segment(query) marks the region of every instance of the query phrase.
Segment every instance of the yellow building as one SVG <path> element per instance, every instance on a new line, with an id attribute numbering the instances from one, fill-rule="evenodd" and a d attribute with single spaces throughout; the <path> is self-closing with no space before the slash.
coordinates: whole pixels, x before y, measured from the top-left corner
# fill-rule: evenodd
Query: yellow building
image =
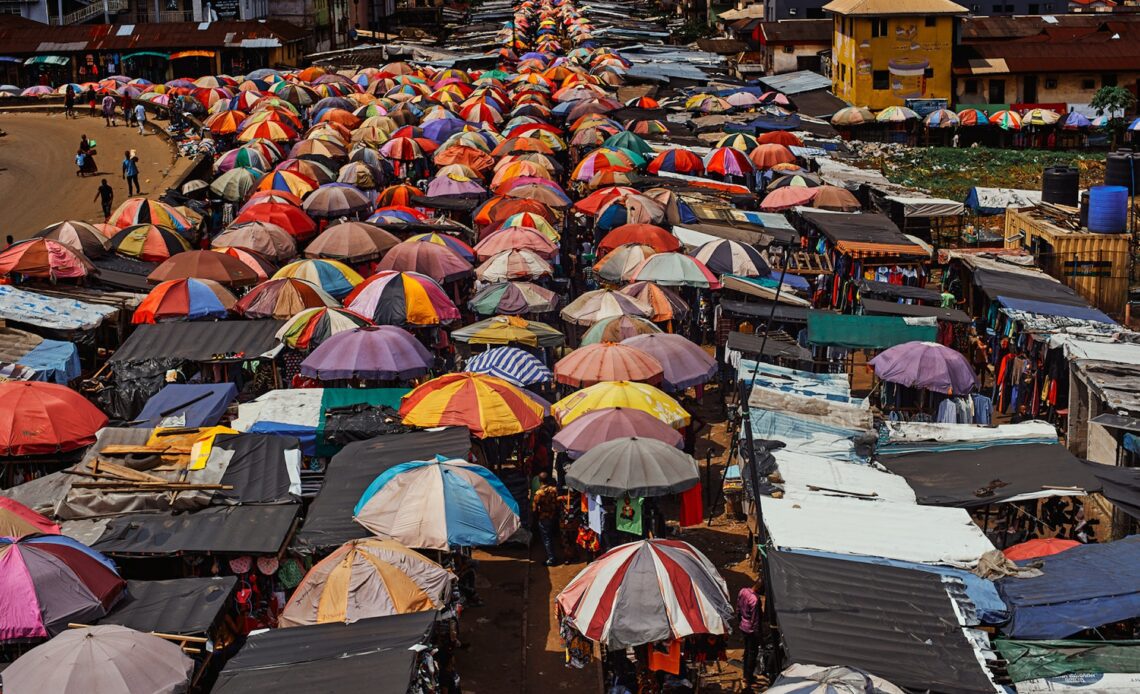
<path id="1" fill-rule="evenodd" d="M 956 16 L 968 14 L 968 9 L 948 0 L 834 0 L 822 8 L 833 15 L 831 75 L 834 94 L 854 105 L 879 110 L 892 105 L 904 105 L 906 99 L 952 99 L 952 55 L 955 42 Z"/>

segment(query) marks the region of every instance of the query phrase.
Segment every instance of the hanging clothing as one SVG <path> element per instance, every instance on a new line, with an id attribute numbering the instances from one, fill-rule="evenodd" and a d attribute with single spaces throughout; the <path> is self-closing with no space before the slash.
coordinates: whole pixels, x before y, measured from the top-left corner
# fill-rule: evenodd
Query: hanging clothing
<path id="1" fill-rule="evenodd" d="M 649 644 L 647 668 L 654 671 L 661 671 L 676 675 L 680 675 L 681 649 L 681 641 L 676 639 L 667 641 Z"/>
<path id="2" fill-rule="evenodd" d="M 680 503 L 679 526 L 683 528 L 702 524 L 704 517 L 703 494 L 702 484 L 699 481 L 695 486 L 684 492 L 680 496 Z"/>

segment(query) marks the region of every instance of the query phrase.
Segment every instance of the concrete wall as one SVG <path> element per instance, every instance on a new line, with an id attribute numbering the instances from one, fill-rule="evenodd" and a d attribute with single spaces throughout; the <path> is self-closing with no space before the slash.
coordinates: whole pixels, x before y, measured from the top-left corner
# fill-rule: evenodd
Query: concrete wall
<path id="1" fill-rule="evenodd" d="M 807 45 L 793 46 L 791 54 L 785 51 L 786 46 L 770 46 L 766 47 L 769 74 L 780 74 L 799 70 L 798 63 L 798 58 L 802 56 L 807 57 L 815 57 L 822 51 L 830 47 L 826 44 Z"/>
<path id="2" fill-rule="evenodd" d="M 1088 104 L 1097 90 L 1103 85 L 1103 71 L 1094 73 L 1036 74 L 1037 86 L 1037 97 L 1032 103 L 1051 103 Z M 989 103 L 990 80 L 1004 80 L 1006 97 L 1003 103 L 1022 103 L 1026 101 L 1024 75 L 1006 74 L 980 75 L 975 78 L 958 77 L 955 82 L 955 103 Z M 1118 85 L 1136 91 L 1140 74 L 1140 70 L 1115 73 Z M 1056 86 L 1051 88 L 1046 85 L 1052 80 L 1056 80 Z M 978 91 L 971 92 L 966 89 L 975 85 Z M 976 80 L 976 85 L 969 83 L 972 79 Z"/>
<path id="3" fill-rule="evenodd" d="M 951 98 L 951 67 L 955 30 L 955 18 L 948 16 L 930 17 L 934 26 L 928 26 L 924 16 L 860 17 L 845 17 L 836 15 L 834 19 L 832 66 L 833 91 L 835 95 L 856 105 L 878 110 L 894 105 L 904 105 L 907 98 Z M 930 71 L 926 77 L 901 77 L 889 71 L 891 61 L 912 65 L 926 62 Z M 874 75 L 883 72 L 887 75 L 886 88 L 876 88 Z M 886 35 L 875 36 L 874 25 L 885 19 Z"/>

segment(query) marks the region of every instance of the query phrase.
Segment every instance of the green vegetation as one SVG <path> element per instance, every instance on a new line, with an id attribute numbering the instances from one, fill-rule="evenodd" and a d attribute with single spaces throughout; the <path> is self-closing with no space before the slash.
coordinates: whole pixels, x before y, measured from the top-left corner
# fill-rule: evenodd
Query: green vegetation
<path id="1" fill-rule="evenodd" d="M 1094 95 L 1090 103 L 1091 107 L 1097 110 L 1098 115 L 1109 115 L 1109 128 L 1112 132 L 1114 148 L 1119 141 L 1124 127 L 1123 115 L 1131 110 L 1137 103 L 1136 97 L 1128 90 L 1119 86 L 1102 86 Z"/>

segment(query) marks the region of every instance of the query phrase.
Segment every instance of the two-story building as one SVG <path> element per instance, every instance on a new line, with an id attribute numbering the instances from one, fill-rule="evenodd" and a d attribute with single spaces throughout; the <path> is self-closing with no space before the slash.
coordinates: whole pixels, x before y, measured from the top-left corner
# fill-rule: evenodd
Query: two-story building
<path id="1" fill-rule="evenodd" d="M 832 34 L 831 75 L 834 94 L 852 104 L 878 110 L 894 105 L 904 105 L 907 99 L 949 99 L 953 96 L 951 71 L 958 17 L 967 14 L 968 9 L 949 0 L 833 0 L 823 8 L 832 15 Z"/>

